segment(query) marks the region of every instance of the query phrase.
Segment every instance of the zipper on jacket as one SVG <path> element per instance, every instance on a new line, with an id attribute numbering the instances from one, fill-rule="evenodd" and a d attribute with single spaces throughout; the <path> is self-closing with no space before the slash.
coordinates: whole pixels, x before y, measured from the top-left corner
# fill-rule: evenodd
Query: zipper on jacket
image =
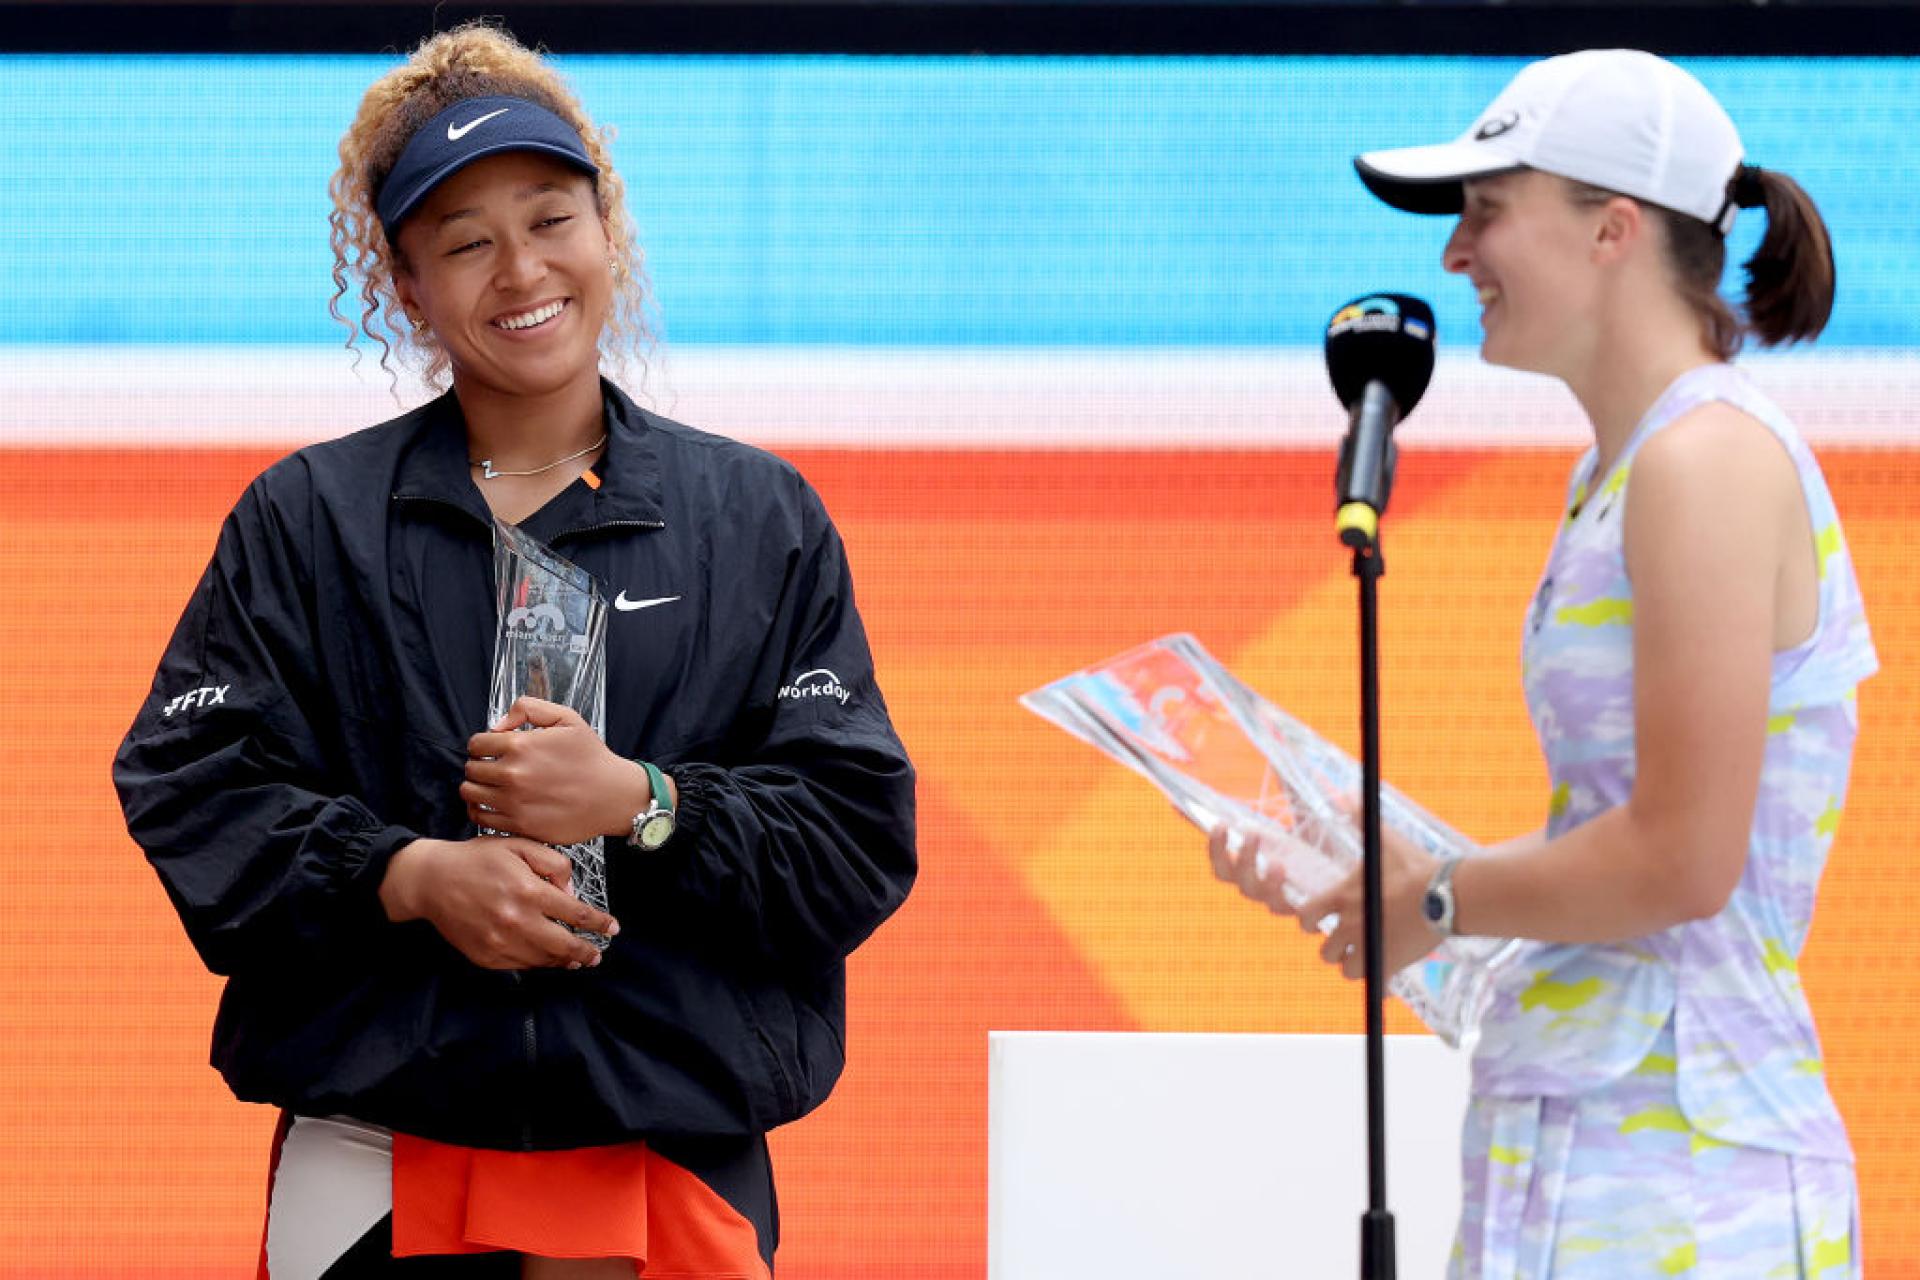
<path id="1" fill-rule="evenodd" d="M 521 1034 L 526 1070 L 522 1094 L 523 1099 L 531 1100 L 535 1095 L 538 1050 L 536 1022 L 531 997 L 524 975 L 518 971 L 512 971 L 513 984 L 522 1004 L 522 1019 Z M 523 1101 L 520 1107 L 521 1128 L 520 1145 L 523 1151 L 534 1151 L 534 1134 L 532 1101 Z"/>
<path id="2" fill-rule="evenodd" d="M 652 531 L 666 528 L 665 522 L 650 520 L 615 520 L 598 524 L 563 530 L 555 535 L 552 541 L 556 544 L 564 540 L 569 540 L 589 534 L 624 528 L 631 528 Z"/>
<path id="3" fill-rule="evenodd" d="M 486 532 L 491 541 L 492 535 L 492 526 L 464 506 L 449 500 L 425 494 L 395 492 L 390 495 L 392 501 L 423 503 L 434 505 L 457 512 L 472 524 Z"/>
<path id="4" fill-rule="evenodd" d="M 523 1041 L 528 1068 L 529 1086 L 533 1084 L 534 1069 L 537 1062 L 537 1041 L 535 1017 L 532 1008 L 528 1007 L 523 1016 Z M 530 1151 L 534 1149 L 532 1112 L 529 1107 L 523 1111 L 522 1136 L 522 1150 Z"/>

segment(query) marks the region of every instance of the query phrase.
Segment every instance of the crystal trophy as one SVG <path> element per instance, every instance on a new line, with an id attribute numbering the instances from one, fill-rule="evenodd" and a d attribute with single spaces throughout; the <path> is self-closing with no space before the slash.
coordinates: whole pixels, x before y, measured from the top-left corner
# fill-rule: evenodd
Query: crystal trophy
<path id="1" fill-rule="evenodd" d="M 606 601 L 588 574 L 515 526 L 496 520 L 494 561 L 498 626 L 489 705 L 489 724 L 498 723 L 520 696 L 532 696 L 570 707 L 604 738 Z M 603 911 L 608 909 L 604 843 L 599 835 L 575 844 L 556 847 L 570 858 L 573 891 L 579 899 Z M 611 942 L 607 936 L 567 927 L 602 950 Z M 483 834 L 508 834 L 483 826 Z"/>
<path id="2" fill-rule="evenodd" d="M 1338 883 L 1362 860 L 1361 835 L 1340 801 L 1361 791 L 1360 764 L 1245 685 L 1188 634 L 1160 638 L 1023 695 L 1021 704 L 1137 771 L 1164 792 L 1182 814 L 1205 831 L 1224 825 L 1238 838 L 1258 834 L 1261 858 L 1277 859 L 1285 873 L 1287 898 L 1295 907 Z M 1492 979 L 1518 947 L 1511 940 L 1461 937 L 1444 940 L 1429 955 L 1391 977 L 1388 988 L 1448 1044 L 1471 1051 L 1492 989 Z M 1474 843 L 1383 783 L 1380 807 L 1383 825 L 1438 857 L 1467 856 L 1476 849 Z"/>

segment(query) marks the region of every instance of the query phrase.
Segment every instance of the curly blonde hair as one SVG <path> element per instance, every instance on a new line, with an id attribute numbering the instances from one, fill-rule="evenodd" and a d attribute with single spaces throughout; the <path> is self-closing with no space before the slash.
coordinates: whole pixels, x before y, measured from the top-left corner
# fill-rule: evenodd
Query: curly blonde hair
<path id="1" fill-rule="evenodd" d="M 388 359 L 396 355 L 431 385 L 442 385 L 449 371 L 448 356 L 428 331 L 414 330 L 392 282 L 405 263 L 375 213 L 375 196 L 413 133 L 443 109 L 474 97 L 501 95 L 524 98 L 550 110 L 576 128 L 599 172 L 596 184 L 598 208 L 608 230 L 615 275 L 611 309 L 601 341 L 602 354 L 616 365 L 642 364 L 653 339 L 643 255 L 625 206 L 624 186 L 610 160 L 611 131 L 595 127 L 564 80 L 539 53 L 530 50 L 499 28 L 474 21 L 428 38 L 405 62 L 371 84 L 339 146 L 340 163 L 329 184 L 333 207 L 329 218 L 335 288 L 328 311 L 348 328 L 347 346 L 358 356 L 357 339 L 362 333 L 381 347 L 380 363 L 398 388 L 398 376 Z M 342 312 L 341 303 L 357 285 L 358 321 Z"/>

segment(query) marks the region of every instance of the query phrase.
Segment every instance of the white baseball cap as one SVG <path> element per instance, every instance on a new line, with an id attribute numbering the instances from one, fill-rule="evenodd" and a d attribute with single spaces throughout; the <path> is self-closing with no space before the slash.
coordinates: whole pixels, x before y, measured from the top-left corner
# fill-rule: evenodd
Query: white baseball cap
<path id="1" fill-rule="evenodd" d="M 1736 212 L 1727 192 L 1744 152 L 1732 120 L 1700 82 L 1675 64 L 1643 51 L 1617 49 L 1581 51 L 1526 65 L 1460 137 L 1449 143 L 1364 153 L 1353 163 L 1367 187 L 1388 204 L 1411 212 L 1447 214 L 1463 210 L 1463 180 L 1531 168 L 1630 196 L 1706 221 L 1725 234 Z"/>

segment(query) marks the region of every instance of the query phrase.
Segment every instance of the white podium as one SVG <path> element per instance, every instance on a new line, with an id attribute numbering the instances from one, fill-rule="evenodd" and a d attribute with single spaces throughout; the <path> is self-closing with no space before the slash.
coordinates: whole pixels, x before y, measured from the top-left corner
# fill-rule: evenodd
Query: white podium
<path id="1" fill-rule="evenodd" d="M 1215 1278 L 1350 1280 L 1359 1274 L 1360 1219 L 1367 1201 L 1364 1044 L 1360 1036 L 993 1032 L 989 1044 L 989 1280 L 1207 1280 Z M 1389 1210 L 1395 1215 L 1399 1280 L 1441 1280 L 1461 1198 L 1457 1149 L 1469 1082 L 1468 1060 L 1431 1036 L 1389 1036 L 1386 1042 Z"/>

